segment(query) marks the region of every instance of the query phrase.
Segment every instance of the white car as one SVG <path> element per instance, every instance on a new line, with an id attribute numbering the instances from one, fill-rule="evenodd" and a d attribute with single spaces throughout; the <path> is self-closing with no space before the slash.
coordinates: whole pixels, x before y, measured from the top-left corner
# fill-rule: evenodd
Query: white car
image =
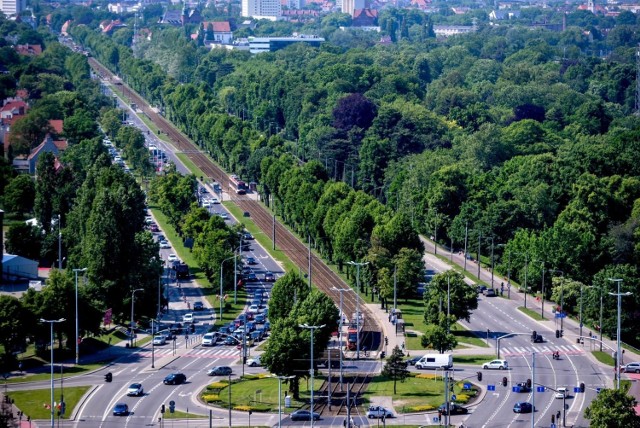
<path id="1" fill-rule="evenodd" d="M 508 369 L 508 362 L 505 360 L 494 360 L 483 364 L 483 369 L 498 369 L 503 370 Z"/>
<path id="2" fill-rule="evenodd" d="M 226 212 L 222 212 L 220 213 L 219 214 L 219 215 L 222 219 L 227 220 L 229 219 L 229 217 L 227 213 Z"/>
<path id="3" fill-rule="evenodd" d="M 171 246 L 168 241 L 164 240 L 161 240 L 159 244 L 160 249 L 166 249 L 171 248 Z"/>
<path id="4" fill-rule="evenodd" d="M 166 343 L 166 337 L 162 335 L 158 335 L 153 338 L 153 345 L 158 346 L 165 345 Z"/>
<path id="5" fill-rule="evenodd" d="M 194 318 L 192 313 L 188 313 L 183 316 L 183 323 L 192 323 L 194 322 Z"/>
<path id="6" fill-rule="evenodd" d="M 216 344 L 217 338 L 217 337 L 216 333 L 206 333 L 203 337 L 201 342 L 202 346 L 212 346 Z"/>
<path id="7" fill-rule="evenodd" d="M 127 392 L 127 396 L 140 396 L 144 395 L 144 392 L 143 387 L 141 383 L 132 383 L 128 388 Z"/>
<path id="8" fill-rule="evenodd" d="M 213 197 L 210 200 L 211 204 L 220 204 L 220 202 L 217 198 Z"/>
<path id="9" fill-rule="evenodd" d="M 367 417 L 371 419 L 376 418 L 380 418 L 384 417 L 386 418 L 390 418 L 394 417 L 393 412 L 381 406 L 370 406 L 367 412 Z"/>
<path id="10" fill-rule="evenodd" d="M 179 260 L 176 254 L 172 253 L 170 255 L 169 253 L 168 259 L 167 257 L 168 262 L 174 262 L 179 261 Z"/>
<path id="11" fill-rule="evenodd" d="M 203 208 L 210 208 L 211 206 L 211 202 L 208 200 L 203 200 L 202 205 Z"/>
<path id="12" fill-rule="evenodd" d="M 247 360 L 247 365 L 250 367 L 260 367 L 261 365 L 261 361 L 260 356 L 256 356 Z"/>
<path id="13" fill-rule="evenodd" d="M 555 398 L 558 399 L 562 399 L 568 397 L 569 395 L 568 389 L 565 387 L 559 387 L 556 392 L 555 394 Z"/>
<path id="14" fill-rule="evenodd" d="M 254 304 L 255 305 L 252 305 L 248 308 L 248 312 L 254 314 L 260 313 L 259 306 Z"/>
<path id="15" fill-rule="evenodd" d="M 626 373 L 640 373 L 640 362 L 633 362 L 622 366 L 621 370 Z"/>

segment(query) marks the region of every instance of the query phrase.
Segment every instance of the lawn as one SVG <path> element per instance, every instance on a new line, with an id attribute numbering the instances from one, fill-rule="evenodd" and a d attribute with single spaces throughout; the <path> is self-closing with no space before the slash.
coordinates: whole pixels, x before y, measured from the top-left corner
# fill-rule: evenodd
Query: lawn
<path id="1" fill-rule="evenodd" d="M 393 381 L 380 377 L 375 378 L 370 384 L 364 395 L 366 401 L 370 401 L 372 396 L 393 396 L 394 405 L 397 411 L 403 413 L 432 410 L 438 407 L 444 400 L 444 383 L 441 375 L 437 377 L 431 373 L 424 373 L 417 376 L 408 377 L 404 382 L 397 382 L 397 394 L 393 395 Z M 266 412 L 278 410 L 278 380 L 270 377 L 255 378 L 251 375 L 244 379 L 232 382 L 231 389 L 231 406 L 237 410 L 249 410 Z M 201 395 L 204 401 L 227 408 L 229 404 L 227 380 L 211 383 Z M 292 401 L 292 407 L 287 409 L 283 408 L 283 412 L 290 412 L 302 406 L 308 401 L 309 393 L 307 381 L 301 379 L 300 383 L 301 401 Z M 465 391 L 461 390 L 465 382 L 455 382 L 454 391 L 458 398 L 458 403 L 465 403 L 477 394 L 476 390 Z M 315 385 L 316 392 L 322 386 L 323 378 L 316 378 Z M 287 389 L 287 384 L 282 384 L 283 397 Z"/>
<path id="2" fill-rule="evenodd" d="M 32 419 L 50 419 L 51 410 L 44 407 L 50 402 L 50 389 L 39 389 L 34 390 L 15 391 L 10 393 L 10 397 L 15 401 L 15 405 L 22 410 L 26 418 L 27 415 Z M 81 398 L 92 386 L 82 386 L 80 387 L 72 387 L 64 388 L 64 400 L 66 404 L 66 411 L 64 419 L 70 415 Z M 59 388 L 54 391 L 54 400 L 59 403 L 61 390 Z"/>
<path id="3" fill-rule="evenodd" d="M 185 412 L 179 410 L 175 410 L 172 414 L 167 405 L 165 408 L 164 420 L 169 419 L 169 420 L 174 419 L 195 419 L 208 418 L 208 415 L 201 415 Z"/>
<path id="4" fill-rule="evenodd" d="M 522 312 L 535 320 L 542 320 L 546 319 L 541 316 L 539 312 L 532 310 L 528 308 L 520 307 L 517 308 Z"/>
<path id="5" fill-rule="evenodd" d="M 74 366 L 65 366 L 63 369 L 63 374 L 65 378 L 81 375 L 98 369 L 104 366 L 104 361 L 99 363 Z M 9 384 L 15 383 L 34 382 L 46 380 L 50 380 L 51 376 L 50 371 L 35 374 L 17 375 L 13 376 L 7 379 Z M 61 378 L 60 366 L 54 364 L 54 378 L 57 379 Z"/>
<path id="6" fill-rule="evenodd" d="M 470 365 L 480 365 L 486 362 L 490 361 L 494 359 L 494 355 L 460 355 L 456 356 L 454 353 L 453 358 L 454 363 Z"/>
<path id="7" fill-rule="evenodd" d="M 609 366 L 614 367 L 615 367 L 615 361 L 613 357 L 611 356 L 610 352 L 604 351 L 593 351 L 592 353 L 595 358 L 600 362 Z"/>

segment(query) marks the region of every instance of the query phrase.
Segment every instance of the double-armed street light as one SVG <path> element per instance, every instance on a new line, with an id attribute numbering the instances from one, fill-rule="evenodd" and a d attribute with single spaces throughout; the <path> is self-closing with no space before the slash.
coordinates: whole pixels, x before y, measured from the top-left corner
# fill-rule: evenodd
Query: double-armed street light
<path id="1" fill-rule="evenodd" d="M 310 421 L 311 423 L 311 428 L 313 428 L 314 423 L 314 419 L 313 415 L 314 411 L 314 351 L 313 353 L 314 345 L 314 336 L 315 330 L 323 328 L 327 325 L 325 324 L 318 326 L 311 326 L 307 324 L 300 324 L 299 327 L 310 330 L 310 350 L 311 354 L 310 357 L 311 365 L 310 369 L 311 385 L 310 389 L 311 389 L 310 403 L 311 413 Z"/>
<path id="2" fill-rule="evenodd" d="M 78 365 L 79 363 L 79 337 L 78 302 L 78 272 L 85 272 L 88 268 L 80 268 L 78 269 L 73 269 L 75 276 L 75 364 Z"/>
<path id="3" fill-rule="evenodd" d="M 131 306 L 131 310 L 130 331 L 130 347 L 133 348 L 134 328 L 134 311 L 135 297 L 135 293 L 139 291 L 143 291 L 143 288 L 140 288 L 132 290 Z"/>
<path id="4" fill-rule="evenodd" d="M 224 262 L 234 259 L 240 256 L 240 254 L 234 254 L 234 256 L 225 259 L 221 262 L 220 267 L 220 293 L 219 297 L 220 301 L 219 312 L 219 319 L 222 324 L 223 301 L 223 270 Z"/>
<path id="5" fill-rule="evenodd" d="M 556 273 L 560 273 L 561 275 L 561 292 L 560 313 L 560 331 L 563 332 L 563 324 L 565 308 L 564 307 L 564 273 L 562 270 L 556 269 L 549 269 L 549 273 L 553 274 Z M 582 335 L 581 331 L 580 333 L 580 337 Z"/>
<path id="6" fill-rule="evenodd" d="M 42 323 L 50 323 L 50 367 L 51 377 L 50 384 L 51 394 L 50 398 L 51 416 L 50 420 L 51 424 L 51 428 L 54 428 L 55 424 L 55 417 L 54 394 L 54 352 L 53 350 L 54 344 L 53 323 L 60 323 L 66 321 L 66 318 L 61 318 L 57 320 L 50 320 L 40 319 L 39 321 Z"/>
<path id="7" fill-rule="evenodd" d="M 360 326 L 361 318 L 359 308 L 359 297 L 358 293 L 360 290 L 360 267 L 365 266 L 369 264 L 369 262 L 360 262 L 350 261 L 346 263 L 353 266 L 356 266 L 357 270 L 357 289 L 355 290 L 356 302 L 356 327 L 357 335 L 356 339 L 357 343 L 356 355 L 356 359 L 359 360 L 360 350 Z M 395 307 L 395 301 L 394 302 L 394 309 Z M 395 300 L 395 295 L 393 299 Z"/>
<path id="8" fill-rule="evenodd" d="M 617 296 L 617 337 L 616 366 L 615 370 L 617 382 L 617 389 L 620 390 L 620 382 L 621 352 L 621 297 L 633 295 L 631 292 L 627 292 L 621 293 L 620 289 L 623 279 L 617 278 L 608 278 L 608 280 L 617 283 L 617 292 L 615 293 L 609 292 L 608 294 L 613 296 Z"/>
<path id="9" fill-rule="evenodd" d="M 296 376 L 275 376 L 278 380 L 278 413 L 278 427 L 281 427 L 282 419 L 282 407 L 281 403 L 282 391 L 282 381 L 284 380 L 288 380 L 293 378 Z"/>

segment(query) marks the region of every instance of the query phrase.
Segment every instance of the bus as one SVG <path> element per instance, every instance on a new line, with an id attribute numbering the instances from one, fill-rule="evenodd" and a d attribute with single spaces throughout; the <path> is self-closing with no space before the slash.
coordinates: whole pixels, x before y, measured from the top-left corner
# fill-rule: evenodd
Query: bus
<path id="1" fill-rule="evenodd" d="M 246 194 L 247 188 L 246 183 L 240 179 L 236 174 L 230 176 L 230 183 L 231 187 L 235 190 L 236 194 L 241 195 L 242 195 Z"/>

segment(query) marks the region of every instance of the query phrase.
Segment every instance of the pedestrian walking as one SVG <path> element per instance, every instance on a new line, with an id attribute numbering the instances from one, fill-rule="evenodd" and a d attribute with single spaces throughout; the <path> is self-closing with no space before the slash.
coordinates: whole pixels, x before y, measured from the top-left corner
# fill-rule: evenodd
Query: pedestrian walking
<path id="1" fill-rule="evenodd" d="M 438 410 L 438 421 L 440 425 L 442 418 L 442 411 L 440 410 Z"/>

